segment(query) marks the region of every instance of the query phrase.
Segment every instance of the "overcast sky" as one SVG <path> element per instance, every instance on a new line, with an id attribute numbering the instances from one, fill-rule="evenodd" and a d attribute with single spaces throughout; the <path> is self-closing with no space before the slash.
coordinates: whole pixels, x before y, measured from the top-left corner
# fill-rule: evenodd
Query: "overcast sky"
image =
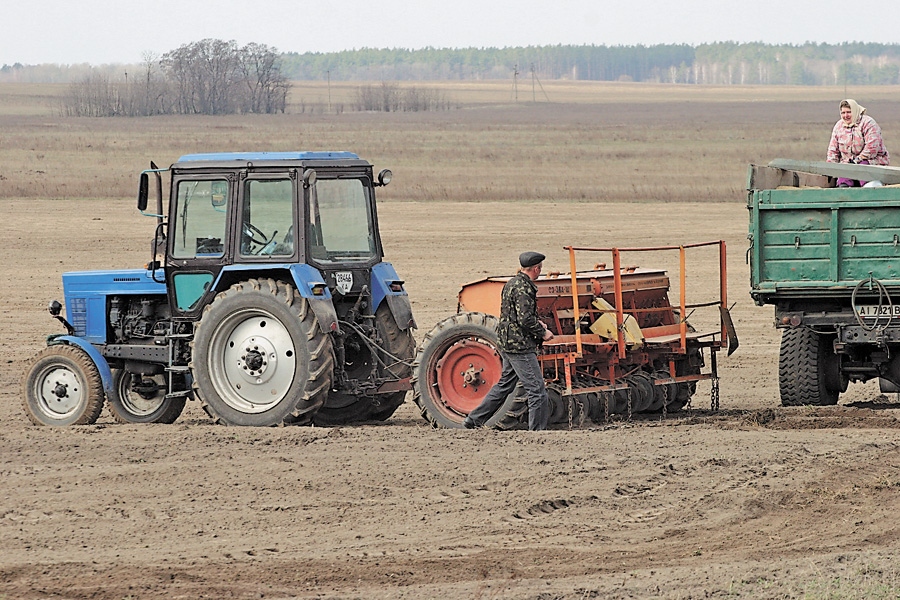
<path id="1" fill-rule="evenodd" d="M 148 53 L 160 55 L 184 44 L 209 38 L 266 44 L 284 52 L 327 52 L 358 48 L 489 47 L 566 44 L 622 45 L 672 43 L 698 44 L 719 41 L 801 44 L 807 41 L 835 43 L 852 41 L 900 43 L 900 0 L 860 2 L 830 0 L 519 0 L 515 2 L 482 0 L 323 0 L 303 2 L 292 0 L 156 0 L 144 3 L 122 0 L 8 0 L 0 14 L 0 64 L 138 63 Z"/>

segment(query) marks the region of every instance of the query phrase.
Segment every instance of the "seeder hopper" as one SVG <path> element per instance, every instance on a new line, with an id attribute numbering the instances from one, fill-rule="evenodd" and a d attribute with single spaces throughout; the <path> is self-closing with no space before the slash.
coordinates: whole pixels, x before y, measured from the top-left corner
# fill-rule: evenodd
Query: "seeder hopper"
<path id="1" fill-rule="evenodd" d="M 725 243 L 718 241 L 687 245 L 646 248 L 568 248 L 571 272 L 542 275 L 537 281 L 538 315 L 556 336 L 542 346 L 539 356 L 551 403 L 551 425 L 607 421 L 610 415 L 678 411 L 689 403 L 698 381 L 711 380 L 711 407 L 718 410 L 718 380 L 716 352 L 727 347 L 729 356 L 739 345 L 727 307 Z M 479 404 L 501 374 L 501 358 L 496 345 L 501 290 L 510 277 L 490 277 L 464 285 L 458 295 L 458 313 L 438 323 L 419 347 L 414 364 L 413 396 L 424 417 L 436 427 L 459 428 L 465 416 Z M 689 249 L 717 246 L 719 262 L 718 298 L 687 304 L 686 255 Z M 674 307 L 669 298 L 670 280 L 666 270 L 620 266 L 623 252 L 679 251 L 679 301 Z M 517 428 L 527 419 L 527 405 L 516 390 L 485 425 L 503 429 Z M 695 310 L 718 310 L 718 326 L 705 331 L 696 331 L 682 315 L 691 315 Z M 576 270 L 576 253 L 612 253 L 612 268 L 601 262 L 588 271 Z M 704 354 L 708 352 L 709 364 L 707 371 Z"/>

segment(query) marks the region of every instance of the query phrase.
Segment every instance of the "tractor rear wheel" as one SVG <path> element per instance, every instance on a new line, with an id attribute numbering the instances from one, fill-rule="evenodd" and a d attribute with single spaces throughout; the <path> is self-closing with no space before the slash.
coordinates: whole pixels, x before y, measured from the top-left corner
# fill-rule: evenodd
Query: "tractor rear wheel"
<path id="1" fill-rule="evenodd" d="M 186 397 L 166 398 L 167 390 L 165 382 L 165 375 L 161 374 L 147 376 L 128 372 L 123 369 L 112 369 L 113 385 L 108 404 L 109 410 L 114 419 L 120 423 L 156 423 L 169 424 L 174 423 L 183 411 L 186 401 Z"/>
<path id="2" fill-rule="evenodd" d="M 331 338 L 322 331 L 309 304 L 292 286 L 270 279 L 252 279 L 234 285 L 218 295 L 204 310 L 200 320 L 195 326 L 190 366 L 193 377 L 193 390 L 206 412 L 220 424 L 247 426 L 274 426 L 286 424 L 307 424 L 325 400 L 331 385 L 333 358 Z"/>
<path id="3" fill-rule="evenodd" d="M 457 314 L 441 321 L 426 335 L 413 363 L 412 387 L 413 397 L 423 416 L 435 427 L 462 428 L 465 417 L 479 405 L 493 385 L 499 380 L 502 370 L 502 360 L 497 347 L 497 329 L 500 321 L 492 315 L 475 312 Z M 483 426 L 505 429 L 519 428 L 527 417 L 526 397 L 518 395 L 518 386 Z"/>
<path id="4" fill-rule="evenodd" d="M 384 352 L 369 347 L 359 333 L 353 333 L 360 348 L 347 358 L 349 364 L 348 370 L 351 376 L 356 375 L 363 379 L 374 373 L 377 378 L 403 379 L 410 376 L 411 368 L 410 364 L 415 354 L 415 343 L 411 329 L 401 330 L 386 302 L 382 302 L 375 313 L 375 325 L 377 336 L 381 342 Z M 407 391 L 394 392 L 375 396 L 360 396 L 333 390 L 329 393 L 324 405 L 313 417 L 314 424 L 322 426 L 333 426 L 357 421 L 374 420 L 382 421 L 388 419 L 404 401 Z"/>
<path id="5" fill-rule="evenodd" d="M 837 404 L 839 393 L 846 390 L 847 380 L 840 372 L 839 358 L 832 350 L 830 337 L 817 333 L 806 327 L 784 329 L 782 336 L 779 360 L 779 383 L 782 406 L 818 405 L 823 406 Z"/>
<path id="6" fill-rule="evenodd" d="M 73 346 L 58 344 L 45 348 L 34 359 L 23 381 L 23 405 L 30 420 L 36 425 L 53 425 L 60 426 L 93 424 L 101 413 L 105 397 L 100 373 L 93 361 L 85 351 Z"/>

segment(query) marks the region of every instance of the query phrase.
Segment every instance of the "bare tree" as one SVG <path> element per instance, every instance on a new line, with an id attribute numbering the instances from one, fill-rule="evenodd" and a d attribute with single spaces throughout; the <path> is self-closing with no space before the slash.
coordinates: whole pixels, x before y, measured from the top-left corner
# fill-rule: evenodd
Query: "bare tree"
<path id="1" fill-rule="evenodd" d="M 115 116 L 122 113 L 121 99 L 119 86 L 111 83 L 106 73 L 93 72 L 86 75 L 80 80 L 70 84 L 62 100 L 61 113 L 67 116 L 81 116 L 96 117 Z"/>
<path id="2" fill-rule="evenodd" d="M 452 104 L 440 90 L 414 87 L 401 89 L 396 82 L 382 82 L 380 86 L 367 85 L 358 87 L 356 98 L 355 109 L 362 111 L 381 111 L 386 112 L 407 111 L 429 111 L 448 110 L 452 109 Z"/>
<path id="3" fill-rule="evenodd" d="M 125 73 L 122 81 L 113 84 L 108 74 L 93 70 L 82 79 L 72 84 L 62 101 L 61 114 L 75 116 L 147 116 L 159 114 L 230 114 L 238 112 L 272 113 L 285 111 L 287 95 L 290 85 L 281 71 L 280 57 L 274 48 L 254 43 L 239 49 L 234 41 L 207 39 L 184 45 L 158 58 L 150 53 L 145 54 L 137 73 Z"/>
<path id="4" fill-rule="evenodd" d="M 221 40 L 207 39 L 185 45 L 162 56 L 161 65 L 168 76 L 173 82 L 175 90 L 175 112 L 186 114 L 226 114 L 236 112 L 237 104 L 236 100 L 238 64 L 238 50 L 234 41 L 225 42 Z"/>
<path id="5" fill-rule="evenodd" d="M 279 56 L 274 48 L 261 44 L 251 43 L 241 48 L 237 55 L 238 59 L 238 67 L 244 86 L 244 93 L 241 108 L 243 112 L 263 113 L 284 112 L 289 84 L 281 72 Z"/>
<path id="6" fill-rule="evenodd" d="M 141 64 L 142 70 L 141 77 L 135 83 L 134 95 L 135 109 L 133 115 L 148 116 L 168 113 L 166 98 L 168 97 L 166 81 L 162 77 L 159 71 L 159 57 L 154 52 L 144 52 Z"/>

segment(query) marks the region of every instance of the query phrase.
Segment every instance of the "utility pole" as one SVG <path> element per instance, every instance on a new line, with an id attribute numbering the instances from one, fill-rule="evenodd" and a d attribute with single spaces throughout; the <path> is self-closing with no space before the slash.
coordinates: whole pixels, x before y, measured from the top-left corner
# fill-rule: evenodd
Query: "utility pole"
<path id="1" fill-rule="evenodd" d="M 531 63 L 532 88 L 532 94 L 533 98 L 532 99 L 533 103 L 536 102 L 535 89 L 535 72 L 534 63 Z"/>
<path id="2" fill-rule="evenodd" d="M 327 70 L 327 79 L 328 101 L 328 111 L 330 114 L 331 110 L 331 101 L 330 80 L 330 70 Z"/>
<path id="3" fill-rule="evenodd" d="M 518 101 L 517 78 L 519 73 L 518 68 L 518 63 L 516 63 L 514 67 L 514 74 L 513 91 L 516 104 Z"/>
<path id="4" fill-rule="evenodd" d="M 536 75 L 536 71 L 533 62 L 531 65 L 532 80 L 533 102 L 536 102 L 534 85 L 536 81 L 541 90 L 545 97 L 548 103 L 550 102 L 549 97 L 543 87 L 539 79 Z"/>

